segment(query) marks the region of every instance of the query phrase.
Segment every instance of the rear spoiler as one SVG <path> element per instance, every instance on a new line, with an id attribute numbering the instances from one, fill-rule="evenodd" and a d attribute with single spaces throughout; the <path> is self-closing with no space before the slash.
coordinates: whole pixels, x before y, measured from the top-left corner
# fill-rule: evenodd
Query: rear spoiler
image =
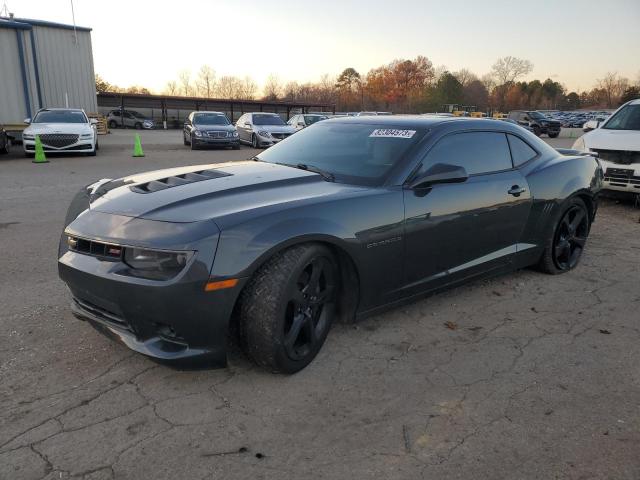
<path id="1" fill-rule="evenodd" d="M 561 154 L 567 156 L 584 156 L 586 155 L 598 158 L 599 156 L 597 152 L 583 151 L 573 149 L 561 148 L 556 148 L 556 152 L 557 151 Z"/>

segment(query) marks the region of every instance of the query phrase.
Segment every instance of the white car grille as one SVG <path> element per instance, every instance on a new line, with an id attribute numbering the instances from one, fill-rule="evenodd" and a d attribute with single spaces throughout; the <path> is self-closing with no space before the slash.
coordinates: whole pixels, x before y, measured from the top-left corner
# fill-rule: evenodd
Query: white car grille
<path id="1" fill-rule="evenodd" d="M 55 148 L 63 148 L 72 145 L 78 141 L 79 135 L 75 134 L 43 134 L 39 135 L 40 139 L 44 145 Z"/>
<path id="2" fill-rule="evenodd" d="M 634 176 L 634 169 L 607 168 L 604 175 L 604 181 L 607 182 L 612 186 L 621 187 L 633 187 L 640 190 L 640 176 Z"/>

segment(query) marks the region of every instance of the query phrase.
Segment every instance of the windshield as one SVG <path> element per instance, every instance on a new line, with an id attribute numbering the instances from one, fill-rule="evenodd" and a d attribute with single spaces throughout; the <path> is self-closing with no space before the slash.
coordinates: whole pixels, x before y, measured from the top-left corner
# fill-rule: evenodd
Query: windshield
<path id="1" fill-rule="evenodd" d="M 640 104 L 636 104 L 634 105 L 627 105 L 610 118 L 608 122 L 602 127 L 603 129 L 624 130 L 640 130 Z"/>
<path id="2" fill-rule="evenodd" d="M 253 121 L 254 125 L 286 125 L 284 121 L 277 115 L 265 114 L 253 114 Z"/>
<path id="3" fill-rule="evenodd" d="M 193 121 L 194 124 L 203 125 L 228 125 L 230 124 L 226 116 L 222 114 L 195 114 Z"/>
<path id="4" fill-rule="evenodd" d="M 44 110 L 37 113 L 35 117 L 32 121 L 32 123 L 87 123 L 87 119 L 82 111 L 75 111 L 57 110 L 53 111 L 49 110 Z"/>
<path id="5" fill-rule="evenodd" d="M 310 125 L 322 120 L 324 120 L 328 118 L 327 116 L 311 115 L 305 115 L 304 117 L 306 125 Z"/>
<path id="6" fill-rule="evenodd" d="M 334 175 L 339 182 L 367 185 L 380 185 L 393 166 L 397 165 L 409 150 L 423 135 L 422 131 L 389 128 L 389 125 L 371 125 L 348 123 L 319 122 L 311 128 L 303 129 L 291 137 L 261 153 L 257 156 L 260 161 L 293 165 L 303 164 L 323 170 Z"/>
<path id="7" fill-rule="evenodd" d="M 529 112 L 530 117 L 534 119 L 539 120 L 547 119 L 549 118 L 539 112 L 533 111 L 531 112 Z"/>

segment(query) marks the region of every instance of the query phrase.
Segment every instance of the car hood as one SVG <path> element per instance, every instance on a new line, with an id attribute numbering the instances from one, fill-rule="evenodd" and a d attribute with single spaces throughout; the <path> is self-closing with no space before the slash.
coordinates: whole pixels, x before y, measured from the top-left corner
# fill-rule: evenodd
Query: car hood
<path id="1" fill-rule="evenodd" d="M 253 128 L 256 131 L 266 131 L 272 133 L 295 133 L 295 128 L 289 125 L 254 125 Z"/>
<path id="2" fill-rule="evenodd" d="M 92 132 L 92 128 L 89 124 L 81 123 L 38 123 L 29 125 L 22 133 L 31 135 L 42 134 L 58 133 L 71 134 L 84 134 Z"/>
<path id="3" fill-rule="evenodd" d="M 622 150 L 627 151 L 640 151 L 640 131 L 632 130 L 616 130 L 599 128 L 586 134 L 582 137 L 585 143 L 585 148 L 590 149 Z"/>
<path id="4" fill-rule="evenodd" d="M 195 222 L 213 219 L 221 229 L 233 222 L 243 221 L 281 208 L 314 203 L 325 197 L 345 195 L 365 189 L 356 186 L 327 182 L 318 174 L 290 167 L 262 162 L 247 161 L 242 162 L 185 167 L 162 170 L 129 176 L 112 182 L 115 187 L 91 202 L 90 209 L 99 212 L 167 222 Z M 190 181 L 188 173 L 202 172 L 215 178 L 203 180 Z M 156 188 L 160 190 L 141 193 Z"/>

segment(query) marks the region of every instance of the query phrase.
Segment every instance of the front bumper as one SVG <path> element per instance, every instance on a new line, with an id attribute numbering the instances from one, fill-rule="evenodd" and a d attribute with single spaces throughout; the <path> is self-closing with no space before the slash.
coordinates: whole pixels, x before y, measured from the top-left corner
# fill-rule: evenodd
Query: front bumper
<path id="1" fill-rule="evenodd" d="M 201 146 L 219 146 L 223 147 L 230 146 L 238 146 L 240 143 L 238 137 L 222 138 L 213 138 L 205 136 L 199 137 L 193 136 L 193 140 L 196 145 Z"/>
<path id="2" fill-rule="evenodd" d="M 627 165 L 610 162 L 599 158 L 604 174 L 603 189 L 629 193 L 640 194 L 640 165 L 636 164 Z"/>
<path id="3" fill-rule="evenodd" d="M 72 312 L 77 318 L 88 321 L 99 331 L 135 351 L 156 359 L 178 365 L 201 365 L 222 367 L 226 365 L 227 330 L 235 302 L 244 282 L 240 281 L 234 288 L 205 292 L 217 246 L 217 234 L 182 247 L 197 252 L 184 270 L 171 280 L 157 281 L 122 275 L 122 262 L 67 250 L 65 233 L 61 239 L 58 269 L 60 278 L 67 284 L 72 296 Z M 102 214 L 96 217 L 90 212 L 82 215 L 66 229 L 75 236 L 86 225 L 99 225 L 92 239 L 117 244 L 117 240 L 106 238 L 100 234 L 99 224 L 111 217 L 113 222 L 119 221 L 118 216 Z M 130 219 L 128 224 L 145 223 L 141 228 L 153 237 L 153 224 L 167 223 Z M 83 224 L 82 217 L 95 217 L 88 220 Z M 121 244 L 141 243 L 132 240 Z M 157 228 L 167 228 L 166 224 Z"/>
<path id="4" fill-rule="evenodd" d="M 83 153 L 93 152 L 94 146 L 91 140 L 82 139 L 77 142 L 71 145 L 63 147 L 58 148 L 43 144 L 43 150 L 46 152 L 63 152 L 85 152 Z M 23 139 L 23 146 L 25 153 L 35 153 L 35 140 L 27 140 Z"/>

